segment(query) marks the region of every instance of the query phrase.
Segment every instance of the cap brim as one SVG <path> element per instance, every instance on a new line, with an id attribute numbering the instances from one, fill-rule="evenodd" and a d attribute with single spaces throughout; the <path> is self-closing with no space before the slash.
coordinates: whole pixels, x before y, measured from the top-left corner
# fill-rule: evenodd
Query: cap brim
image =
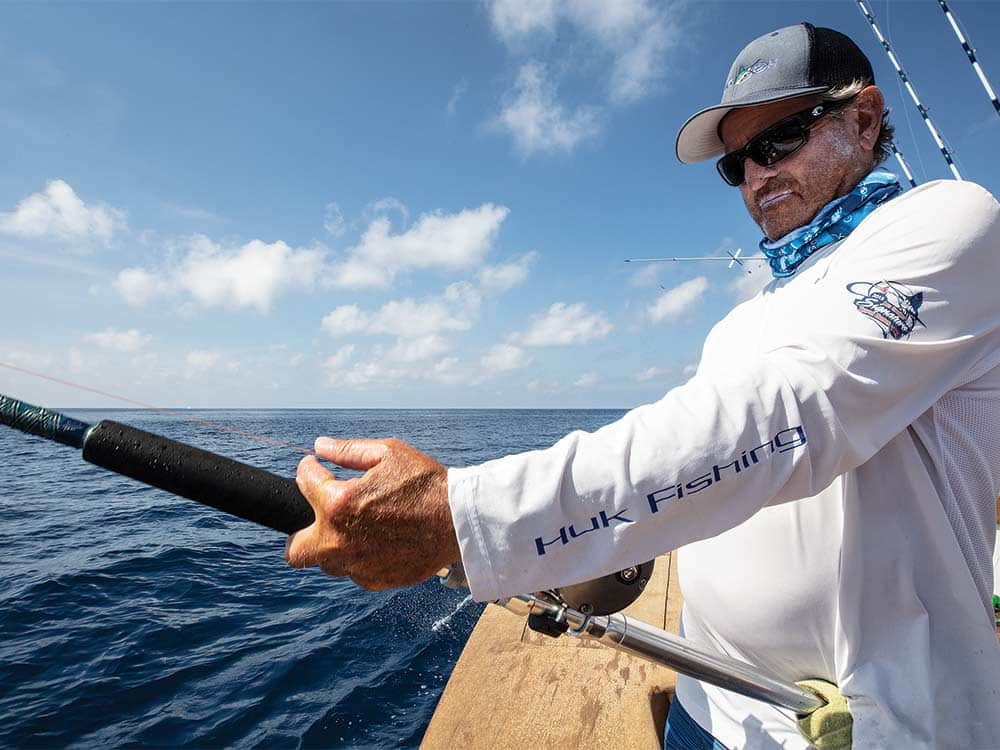
<path id="1" fill-rule="evenodd" d="M 827 91 L 830 86 L 818 86 L 789 91 L 785 90 L 779 95 L 764 97 L 757 97 L 749 101 L 716 105 L 705 109 L 695 114 L 686 121 L 679 131 L 676 139 L 675 150 L 678 159 L 685 164 L 697 163 L 724 153 L 725 147 L 718 134 L 718 127 L 723 118 L 732 110 L 765 104 Z"/>

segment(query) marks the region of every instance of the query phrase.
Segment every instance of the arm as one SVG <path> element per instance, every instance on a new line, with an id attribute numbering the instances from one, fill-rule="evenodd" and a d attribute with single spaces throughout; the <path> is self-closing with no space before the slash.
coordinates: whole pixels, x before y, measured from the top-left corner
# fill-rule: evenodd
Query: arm
<path id="1" fill-rule="evenodd" d="M 465 566 L 475 597 L 484 599 L 586 579 L 732 528 L 763 506 L 813 496 L 841 474 L 865 462 L 946 393 L 998 365 L 1000 314 L 993 285 L 1000 269 L 1000 209 L 988 194 L 972 184 L 939 183 L 939 187 L 912 192 L 875 214 L 838 248 L 815 278 L 801 275 L 758 302 L 756 320 L 728 319 L 708 347 L 697 376 L 656 403 L 636 409 L 616 423 L 592 434 L 574 433 L 548 449 L 449 472 L 449 494 Z M 733 358 L 735 337 L 758 335 L 757 347 L 745 347 Z M 894 322 L 908 301 L 918 319 Z"/>

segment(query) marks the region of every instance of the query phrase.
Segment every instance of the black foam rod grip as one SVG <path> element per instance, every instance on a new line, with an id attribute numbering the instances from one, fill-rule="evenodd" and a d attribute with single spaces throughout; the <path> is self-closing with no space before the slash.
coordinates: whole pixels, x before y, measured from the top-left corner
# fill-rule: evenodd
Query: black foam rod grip
<path id="1" fill-rule="evenodd" d="M 311 524 L 315 518 L 311 507 L 299 491 L 294 480 L 282 477 L 223 456 L 110 420 L 104 420 L 93 426 L 87 435 L 83 447 L 83 458 L 94 464 L 164 490 L 284 533 L 290 534 Z"/>

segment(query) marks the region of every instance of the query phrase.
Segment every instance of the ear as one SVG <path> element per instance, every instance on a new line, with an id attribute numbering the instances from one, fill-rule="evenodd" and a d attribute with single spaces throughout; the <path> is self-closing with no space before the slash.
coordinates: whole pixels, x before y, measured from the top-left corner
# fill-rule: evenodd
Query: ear
<path id="1" fill-rule="evenodd" d="M 856 110 L 858 114 L 859 142 L 866 151 L 871 151 L 876 144 L 881 127 L 884 109 L 884 98 L 880 89 L 876 86 L 870 85 L 861 90 L 857 95 L 855 101 Z"/>

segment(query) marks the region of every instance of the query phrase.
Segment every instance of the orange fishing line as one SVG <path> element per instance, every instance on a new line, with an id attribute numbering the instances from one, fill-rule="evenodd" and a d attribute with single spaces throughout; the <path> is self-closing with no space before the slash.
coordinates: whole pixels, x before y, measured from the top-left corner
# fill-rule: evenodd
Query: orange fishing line
<path id="1" fill-rule="evenodd" d="M 11 364 L 0 361 L 0 366 L 15 371 L 62 385 L 109 398 L 199 424 L 246 437 L 275 446 L 310 455 L 315 455 L 314 451 L 254 433 L 241 430 L 198 417 L 138 401 L 130 398 L 37 372 Z"/>

